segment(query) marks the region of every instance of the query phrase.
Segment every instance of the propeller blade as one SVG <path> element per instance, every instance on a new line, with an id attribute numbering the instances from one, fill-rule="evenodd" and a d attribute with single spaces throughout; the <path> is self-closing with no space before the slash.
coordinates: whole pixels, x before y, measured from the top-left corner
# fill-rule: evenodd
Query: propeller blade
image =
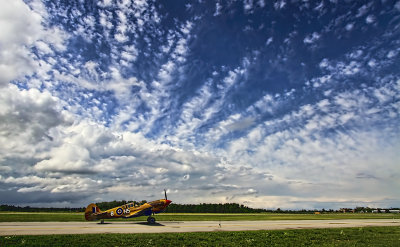
<path id="1" fill-rule="evenodd" d="M 166 189 L 164 189 L 165 196 L 165 200 L 168 200 L 167 197 Z"/>

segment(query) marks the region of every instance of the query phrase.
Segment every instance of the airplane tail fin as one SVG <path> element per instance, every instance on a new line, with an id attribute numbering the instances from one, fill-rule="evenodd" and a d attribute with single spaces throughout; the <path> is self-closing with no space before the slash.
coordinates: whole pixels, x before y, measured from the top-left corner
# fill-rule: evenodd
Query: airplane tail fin
<path id="1" fill-rule="evenodd" d="M 96 205 L 96 204 L 93 203 L 88 205 L 85 211 L 85 219 L 89 221 L 98 220 L 97 215 L 102 212 Z"/>

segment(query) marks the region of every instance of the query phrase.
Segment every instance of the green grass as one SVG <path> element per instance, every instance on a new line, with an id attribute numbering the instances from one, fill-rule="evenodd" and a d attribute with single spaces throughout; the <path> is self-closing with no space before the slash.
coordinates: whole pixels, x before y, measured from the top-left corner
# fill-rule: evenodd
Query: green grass
<path id="1" fill-rule="evenodd" d="M 84 214 L 85 213 L 33 213 L 29 212 L 25 213 L 15 212 L 1 212 L 0 215 L 0 222 L 36 222 L 59 221 L 63 222 L 72 221 L 85 221 Z"/>
<path id="2" fill-rule="evenodd" d="M 119 234 L 97 234 L 75 235 L 51 235 L 29 236 L 0 236 L 0 246 L 400 246 L 400 227 L 366 227 L 364 228 L 308 229 L 294 230 L 251 231 L 233 232 L 208 232 L 186 233 Z"/>
<path id="3" fill-rule="evenodd" d="M 161 214 L 156 216 L 158 221 L 220 221 L 218 220 L 225 221 L 248 220 L 252 221 L 257 220 L 318 220 L 347 219 L 390 219 L 394 218 L 398 219 L 400 216 L 399 214 L 322 214 L 318 215 L 312 214 L 288 214 L 266 213 L 262 213 L 258 214 Z"/>
<path id="4" fill-rule="evenodd" d="M 386 214 L 350 213 L 342 214 L 330 213 L 317 215 L 313 214 L 283 214 L 271 213 L 249 214 L 198 214 L 164 213 L 155 216 L 158 221 L 217 221 L 256 220 L 312 220 L 323 219 L 327 220 L 342 219 L 400 219 L 400 214 Z M 27 213 L 5 212 L 0 212 L 0 222 L 33 222 L 56 221 L 62 222 L 75 221 L 85 221 L 84 217 L 84 213 Z M 108 221 L 146 221 L 146 217 L 137 217 L 139 218 L 123 219 L 119 219 L 105 220 Z"/>

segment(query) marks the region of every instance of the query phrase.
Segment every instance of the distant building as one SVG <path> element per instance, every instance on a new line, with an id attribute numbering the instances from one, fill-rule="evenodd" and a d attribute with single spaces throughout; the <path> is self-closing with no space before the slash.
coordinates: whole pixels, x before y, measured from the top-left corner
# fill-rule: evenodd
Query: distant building
<path id="1" fill-rule="evenodd" d="M 345 213 L 351 212 L 353 213 L 356 211 L 354 209 L 348 208 L 342 208 L 338 211 Z"/>
<path id="2" fill-rule="evenodd" d="M 396 209 L 376 209 L 371 212 L 373 213 L 400 213 L 400 210 Z"/>

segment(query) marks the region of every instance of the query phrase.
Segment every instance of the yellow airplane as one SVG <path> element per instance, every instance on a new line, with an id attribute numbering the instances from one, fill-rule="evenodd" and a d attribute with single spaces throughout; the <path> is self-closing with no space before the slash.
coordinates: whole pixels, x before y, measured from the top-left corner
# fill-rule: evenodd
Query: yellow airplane
<path id="1" fill-rule="evenodd" d="M 142 205 L 135 205 L 134 203 L 130 203 L 117 207 L 105 211 L 101 211 L 94 203 L 88 205 L 85 211 L 85 219 L 88 221 L 101 220 L 101 223 L 104 223 L 104 219 L 119 218 L 129 218 L 143 216 L 148 216 L 147 221 L 150 224 L 154 224 L 156 220 L 152 215 L 157 214 L 163 212 L 166 208 L 172 201 L 167 199 L 167 195 L 165 189 L 164 191 L 165 195 L 165 199 L 162 199 L 146 203 Z"/>

